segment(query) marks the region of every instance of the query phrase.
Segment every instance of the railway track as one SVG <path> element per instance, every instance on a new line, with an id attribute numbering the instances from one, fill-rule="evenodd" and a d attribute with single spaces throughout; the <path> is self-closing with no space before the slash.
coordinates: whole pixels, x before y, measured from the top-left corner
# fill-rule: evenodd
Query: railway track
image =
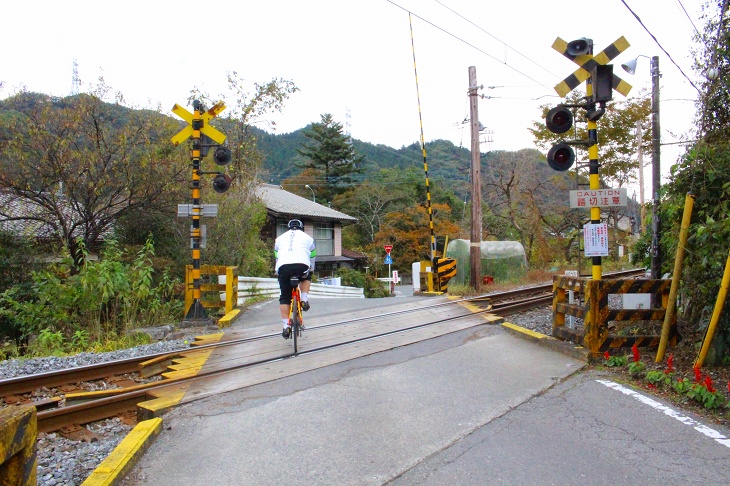
<path id="1" fill-rule="evenodd" d="M 38 390 L 53 390 L 58 392 L 52 396 L 31 403 L 37 407 L 38 430 L 44 432 L 55 431 L 76 424 L 83 424 L 136 411 L 138 404 L 145 401 L 153 394 L 167 387 L 180 387 L 190 383 L 208 379 L 234 370 L 252 367 L 284 359 L 288 355 L 279 355 L 246 362 L 213 372 L 178 378 L 160 379 L 160 375 L 177 361 L 201 352 L 279 337 L 279 333 L 272 333 L 215 343 L 198 345 L 175 353 L 164 353 L 74 368 L 30 376 L 0 380 L 0 398 L 8 403 L 7 397 L 38 395 Z M 482 308 L 482 312 L 503 316 L 550 304 L 552 300 L 552 283 L 435 304 L 414 309 L 397 311 L 361 318 L 344 320 L 310 327 L 310 331 L 362 322 L 371 319 L 396 316 L 413 312 L 468 302 Z M 406 327 L 398 327 L 385 332 L 359 337 L 308 349 L 299 354 L 307 354 L 350 345 L 367 340 L 444 323 L 445 318 Z M 127 385 L 99 391 L 85 393 L 76 390 L 84 389 L 79 384 L 97 381 L 123 383 Z M 633 276 L 638 271 L 632 270 L 615 276 Z"/>

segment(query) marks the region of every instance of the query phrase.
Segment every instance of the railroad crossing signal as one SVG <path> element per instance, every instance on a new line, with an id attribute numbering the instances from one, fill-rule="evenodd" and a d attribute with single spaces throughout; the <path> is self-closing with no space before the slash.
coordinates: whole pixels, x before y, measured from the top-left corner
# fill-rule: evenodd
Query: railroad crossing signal
<path id="1" fill-rule="evenodd" d="M 225 192 L 229 189 L 231 181 L 230 177 L 218 171 L 213 172 L 201 170 L 201 160 L 207 153 L 209 147 L 216 147 L 214 153 L 214 159 L 217 165 L 225 165 L 231 162 L 231 153 L 228 148 L 222 146 L 226 139 L 226 135 L 208 124 L 211 120 L 225 109 L 225 105 L 221 100 L 205 112 L 202 103 L 198 100 L 193 100 L 194 114 L 176 103 L 172 109 L 174 113 L 189 124 L 173 137 L 171 141 L 176 147 L 192 136 L 191 151 L 192 179 L 191 183 L 192 197 L 192 204 L 188 205 L 188 211 L 192 217 L 191 234 L 191 244 L 193 263 L 192 267 L 193 299 L 191 305 L 186 311 L 186 319 L 196 320 L 207 319 L 207 314 L 201 299 L 202 288 L 200 274 L 200 249 L 204 247 L 204 226 L 200 224 L 201 217 L 205 215 L 205 207 L 200 201 L 201 189 L 200 183 L 201 175 L 214 174 L 213 187 L 216 192 L 221 193 Z"/>
<path id="2" fill-rule="evenodd" d="M 227 136 L 207 123 L 226 108 L 225 104 L 221 100 L 212 107 L 200 115 L 200 125 L 196 127 L 197 124 L 193 114 L 183 107 L 177 104 L 173 106 L 172 111 L 189 124 L 172 138 L 172 142 L 175 147 L 193 135 L 193 131 L 197 129 L 203 134 L 209 137 L 218 144 L 223 144 Z"/>
<path id="3" fill-rule="evenodd" d="M 555 170 L 562 171 L 569 169 L 575 160 L 575 153 L 570 145 L 582 145 L 588 148 L 590 189 L 595 191 L 600 189 L 598 154 L 598 137 L 597 122 L 605 112 L 606 103 L 612 99 L 614 89 L 626 97 L 632 87 L 613 73 L 613 66 L 608 63 L 629 47 L 628 41 L 622 36 L 597 55 L 593 55 L 593 40 L 585 38 L 578 39 L 568 43 L 559 37 L 553 42 L 553 48 L 579 66 L 577 70 L 555 86 L 555 90 L 562 98 L 584 81 L 586 81 L 586 96 L 580 104 L 562 104 L 550 110 L 546 117 L 546 125 L 549 130 L 558 134 L 567 132 L 572 126 L 573 118 L 568 108 L 584 108 L 588 135 L 587 140 L 562 140 L 551 148 L 547 156 L 548 165 Z M 601 254 L 593 254 L 593 279 L 601 280 Z M 601 225 L 601 212 L 598 203 L 590 206 L 592 225 Z"/>
<path id="4" fill-rule="evenodd" d="M 558 36 L 551 47 L 580 66 L 577 70 L 555 86 L 555 90 L 562 98 L 584 81 L 591 77 L 593 71 L 600 65 L 606 65 L 630 46 L 626 38 L 622 36 L 598 54 L 594 56 L 588 53 L 588 49 L 581 49 L 585 46 L 587 48 L 593 42 L 589 39 L 581 39 L 568 43 Z M 626 97 L 630 91 L 632 86 L 624 81 L 617 75 L 611 74 L 611 87 Z"/>

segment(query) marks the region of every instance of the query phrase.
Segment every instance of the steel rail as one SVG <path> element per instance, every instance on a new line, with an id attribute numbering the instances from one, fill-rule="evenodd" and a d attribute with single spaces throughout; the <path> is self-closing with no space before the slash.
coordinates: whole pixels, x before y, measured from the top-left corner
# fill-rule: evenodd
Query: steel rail
<path id="1" fill-rule="evenodd" d="M 86 381 L 100 380 L 111 376 L 139 372 L 140 363 L 158 358 L 182 356 L 190 352 L 239 344 L 279 335 L 279 333 L 272 333 L 263 335 L 197 346 L 173 352 L 165 352 L 89 365 L 55 371 L 0 380 L 0 397 L 31 392 L 42 387 L 49 388 L 59 387 L 65 384 Z M 479 303 L 486 300 L 492 305 L 491 312 L 498 313 L 501 304 L 492 302 L 521 296 L 525 294 L 530 294 L 552 290 L 552 283 L 548 283 L 519 289 L 452 300 L 418 308 L 402 310 L 323 324 L 308 328 L 311 330 L 363 321 L 370 319 L 386 317 L 466 302 Z M 645 272 L 644 268 L 606 274 L 606 277 L 623 277 Z M 516 306 L 514 312 L 519 311 Z"/>
<path id="2" fill-rule="evenodd" d="M 76 367 L 31 375 L 26 375 L 0 380 L 0 397 L 15 394 L 28 393 L 40 388 L 54 388 L 65 384 L 102 379 L 111 376 L 139 372 L 139 363 L 155 358 L 172 354 L 169 352 L 143 356 Z"/>
<path id="3" fill-rule="evenodd" d="M 134 411 L 138 404 L 149 399 L 151 392 L 173 386 L 177 387 L 217 376 L 234 371 L 272 363 L 293 357 L 293 354 L 288 353 L 276 357 L 253 361 L 232 366 L 224 369 L 201 373 L 190 377 L 147 384 L 143 389 L 120 393 L 113 396 L 92 400 L 68 406 L 46 411 L 37 412 L 38 427 L 39 431 L 48 432 L 60 429 L 65 425 L 73 423 L 86 423 L 111 417 L 127 411 Z M 321 346 L 299 352 L 296 356 L 301 356 L 338 348 L 395 334 L 402 333 L 454 320 L 472 317 L 484 313 L 492 313 L 492 309 L 486 309 L 467 314 L 445 318 L 355 338 L 345 341 Z M 546 298 L 528 298 L 523 302 L 510 302 L 510 306 L 503 307 L 499 312 L 506 312 L 509 308 L 522 310 L 529 307 L 543 304 Z"/>

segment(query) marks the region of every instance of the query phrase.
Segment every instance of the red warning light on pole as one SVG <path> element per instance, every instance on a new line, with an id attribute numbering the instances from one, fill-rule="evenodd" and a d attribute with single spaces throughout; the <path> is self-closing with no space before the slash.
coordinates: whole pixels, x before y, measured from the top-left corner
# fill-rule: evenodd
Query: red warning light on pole
<path id="1" fill-rule="evenodd" d="M 387 254 L 390 254 L 392 250 L 393 246 L 391 245 L 384 245 L 384 248 Z"/>

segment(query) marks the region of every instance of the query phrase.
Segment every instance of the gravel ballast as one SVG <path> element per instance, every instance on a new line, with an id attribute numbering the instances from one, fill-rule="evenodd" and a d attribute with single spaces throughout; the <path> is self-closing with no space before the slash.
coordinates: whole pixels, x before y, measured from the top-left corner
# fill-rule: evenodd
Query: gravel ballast
<path id="1" fill-rule="evenodd" d="M 68 439 L 57 433 L 39 433 L 37 443 L 37 485 L 42 486 L 76 486 L 81 484 L 89 475 L 114 449 L 132 428 L 116 417 L 87 425 L 92 437 L 88 442 Z M 49 372 L 110 361 L 188 349 L 195 336 L 209 331 L 198 329 L 189 329 L 190 335 L 178 340 L 161 341 L 128 349 L 101 353 L 81 353 L 72 356 L 6 360 L 0 362 L 0 379 L 6 379 Z"/>

